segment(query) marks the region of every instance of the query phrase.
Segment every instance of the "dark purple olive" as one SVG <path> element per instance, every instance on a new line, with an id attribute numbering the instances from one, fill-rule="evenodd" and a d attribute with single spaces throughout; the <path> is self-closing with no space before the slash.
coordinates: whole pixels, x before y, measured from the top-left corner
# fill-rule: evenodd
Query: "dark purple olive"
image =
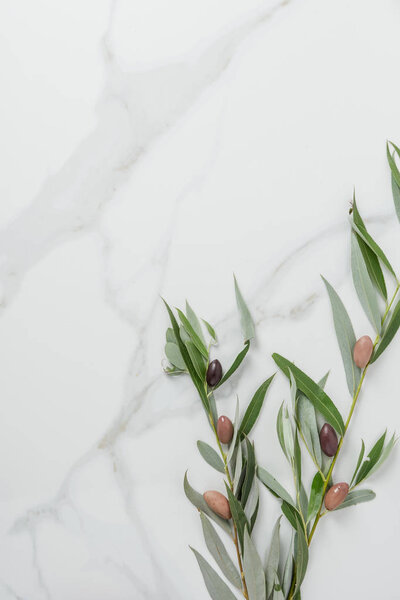
<path id="1" fill-rule="evenodd" d="M 335 431 L 332 426 L 327 423 L 325 423 L 321 429 L 319 435 L 321 448 L 325 455 L 330 457 L 334 456 L 337 450 L 338 446 L 338 440 L 337 435 Z"/>
<path id="2" fill-rule="evenodd" d="M 208 386 L 213 387 L 219 383 L 222 377 L 222 368 L 221 364 L 218 359 L 214 359 L 209 365 L 207 371 L 206 379 Z"/>

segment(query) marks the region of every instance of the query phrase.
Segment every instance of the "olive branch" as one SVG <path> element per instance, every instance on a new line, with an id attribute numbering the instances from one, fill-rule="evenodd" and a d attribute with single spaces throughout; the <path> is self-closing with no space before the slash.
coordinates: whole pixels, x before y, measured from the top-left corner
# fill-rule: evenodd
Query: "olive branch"
<path id="1" fill-rule="evenodd" d="M 370 234 L 360 214 L 354 195 L 350 212 L 351 268 L 354 286 L 361 305 L 374 331 L 374 341 L 367 334 L 357 339 L 348 313 L 338 294 L 326 279 L 322 278 L 330 300 L 334 326 L 343 363 L 351 404 L 345 421 L 325 389 L 329 372 L 317 383 L 295 364 L 279 354 L 271 356 L 290 383 L 290 400 L 281 404 L 276 423 L 278 439 L 293 473 L 294 495 L 290 494 L 269 471 L 259 465 L 249 436 L 261 410 L 274 375 L 265 380 L 255 392 L 241 418 L 238 399 L 233 423 L 226 415 L 219 416 L 215 396 L 217 391 L 237 370 L 246 357 L 255 334 L 251 315 L 235 278 L 234 285 L 244 344 L 225 373 L 218 359 L 211 360 L 212 347 L 218 344 L 215 330 L 206 320 L 200 320 L 187 302 L 185 312 L 176 308 L 177 317 L 164 300 L 172 324 L 166 333 L 165 353 L 169 364 L 164 370 L 169 375 L 189 374 L 201 400 L 217 449 L 202 440 L 197 442 L 198 450 L 206 462 L 224 476 L 225 491 L 209 490 L 201 494 L 192 487 L 185 473 L 184 493 L 199 512 L 205 543 L 222 576 L 211 565 L 198 551 L 192 548 L 212 600 L 237 600 L 237 593 L 248 600 L 301 600 L 301 590 L 309 560 L 309 548 L 321 518 L 330 513 L 373 500 L 376 494 L 370 489 L 358 489 L 364 482 L 379 469 L 389 456 L 397 440 L 394 433 L 389 439 L 385 430 L 365 457 L 365 444 L 362 440 L 354 471 L 348 481 L 334 482 L 334 471 L 369 369 L 389 346 L 400 326 L 400 281 L 386 255 Z M 281 557 L 280 542 L 281 516 L 274 526 L 267 557 L 263 564 L 252 538 L 259 507 L 259 481 L 281 502 L 281 510 L 292 530 L 292 538 L 286 557 Z M 400 173 L 396 161 L 400 156 L 400 150 L 394 143 L 387 143 L 387 156 L 391 172 L 393 199 L 397 216 L 400 222 Z M 307 493 L 302 476 L 303 451 L 315 471 L 310 488 Z M 214 524 L 218 526 L 231 542 L 235 557 L 225 545 Z"/>

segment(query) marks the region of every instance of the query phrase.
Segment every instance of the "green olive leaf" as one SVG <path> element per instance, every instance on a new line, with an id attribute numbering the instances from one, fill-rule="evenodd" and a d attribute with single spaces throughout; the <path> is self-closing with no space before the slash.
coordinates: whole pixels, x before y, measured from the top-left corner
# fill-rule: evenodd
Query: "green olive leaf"
<path id="1" fill-rule="evenodd" d="M 185 494 L 190 502 L 200 511 L 204 513 L 222 528 L 227 533 L 231 536 L 232 532 L 230 523 L 226 520 L 220 517 L 209 508 L 202 495 L 198 492 L 190 485 L 187 477 L 187 473 L 185 473 L 184 482 L 184 488 Z"/>
<path id="2" fill-rule="evenodd" d="M 225 469 L 223 461 L 219 455 L 211 446 L 204 442 L 199 440 L 197 444 L 198 449 L 201 455 L 208 464 L 221 473 L 225 473 Z"/>
<path id="3" fill-rule="evenodd" d="M 245 442 L 246 442 L 247 457 L 247 461 L 245 477 L 241 493 L 241 503 L 243 507 L 245 507 L 250 493 L 255 475 L 256 463 L 254 448 L 254 445 L 250 443 L 250 442 L 246 436 Z"/>
<path id="4" fill-rule="evenodd" d="M 204 513 L 200 512 L 200 515 L 204 538 L 208 549 L 211 554 L 224 575 L 233 585 L 239 589 L 242 587 L 241 579 L 238 571 L 226 550 L 224 545 L 210 521 L 205 515 Z"/>
<path id="5" fill-rule="evenodd" d="M 393 311 L 390 319 L 387 325 L 384 330 L 381 340 L 375 349 L 375 350 L 370 362 L 372 363 L 376 361 L 377 359 L 384 351 L 391 342 L 392 341 L 400 326 L 400 300 L 396 305 Z"/>
<path id="6" fill-rule="evenodd" d="M 212 600 L 237 600 L 235 596 L 223 580 L 202 556 L 199 552 L 197 552 L 194 548 L 190 547 L 195 556 L 201 571 L 207 589 Z"/>
<path id="7" fill-rule="evenodd" d="M 293 500 L 290 495 L 273 476 L 261 467 L 257 467 L 257 477 L 275 496 L 280 498 L 293 507 L 296 508 L 296 506 Z"/>
<path id="8" fill-rule="evenodd" d="M 391 171 L 391 177 L 393 198 L 396 212 L 399 222 L 400 220 L 400 173 L 397 167 L 394 157 L 394 152 L 392 156 L 390 151 L 389 144 L 390 142 L 400 157 L 400 151 L 398 147 L 391 142 L 390 141 L 387 145 L 387 157 Z"/>
<path id="9" fill-rule="evenodd" d="M 236 456 L 236 461 L 235 465 L 234 478 L 233 482 L 234 490 L 235 495 L 237 495 L 239 486 L 241 479 L 242 474 L 244 465 L 243 464 L 242 445 L 239 443 Z"/>
<path id="10" fill-rule="evenodd" d="M 362 464 L 360 468 L 356 478 L 355 483 L 357 485 L 368 477 L 371 471 L 381 457 L 384 447 L 385 440 L 387 431 L 385 431 L 383 435 L 377 441 L 369 453 L 367 458 Z"/>
<path id="11" fill-rule="evenodd" d="M 249 600 L 267 600 L 266 592 L 265 577 L 260 557 L 246 527 L 244 534 L 244 548 L 243 565 L 246 582 L 248 590 Z"/>
<path id="12" fill-rule="evenodd" d="M 361 304 L 367 317 L 377 332 L 378 334 L 381 329 L 381 317 L 376 294 L 360 249 L 357 241 L 356 234 L 352 231 L 351 238 L 351 265 L 354 285 Z"/>
<path id="13" fill-rule="evenodd" d="M 208 332 L 212 339 L 214 344 L 217 344 L 218 342 L 217 336 L 214 328 L 204 319 L 202 319 L 202 320 L 205 325 Z"/>
<path id="14" fill-rule="evenodd" d="M 202 381 L 205 381 L 206 373 L 206 364 L 204 359 L 202 355 L 192 341 L 188 339 L 185 343 L 187 349 L 192 362 L 197 374 Z"/>
<path id="15" fill-rule="evenodd" d="M 364 490 L 353 490 L 349 492 L 346 498 L 335 510 L 335 511 L 355 505 L 361 503 L 367 502 L 372 500 L 377 496 L 372 490 L 366 489 Z"/>
<path id="16" fill-rule="evenodd" d="M 280 552 L 280 540 L 279 536 L 280 526 L 281 517 L 279 517 L 274 526 L 267 560 L 266 563 L 267 596 L 268 599 L 273 590 L 276 578 L 276 573 L 278 572 Z"/>
<path id="17" fill-rule="evenodd" d="M 206 412 L 209 415 L 210 409 L 208 398 L 204 386 L 195 369 L 185 345 L 181 338 L 180 333 L 179 326 L 171 309 L 165 300 L 163 300 L 170 318 L 174 334 L 181 354 L 190 376 L 198 392 Z"/>
<path id="18" fill-rule="evenodd" d="M 171 364 L 181 370 L 186 370 L 186 366 L 181 353 L 177 344 L 173 342 L 167 342 L 165 346 L 165 353 L 168 360 Z"/>
<path id="19" fill-rule="evenodd" d="M 193 329 L 196 333 L 204 345 L 205 346 L 206 344 L 201 325 L 200 321 L 195 313 L 189 304 L 187 300 L 186 301 L 186 314 L 187 318 Z"/>
<path id="20" fill-rule="evenodd" d="M 282 581 L 282 589 L 285 599 L 288 595 L 290 590 L 293 572 L 293 562 L 294 540 L 294 534 L 292 531 L 292 535 L 285 564 L 284 569 Z"/>
<path id="21" fill-rule="evenodd" d="M 238 368 L 243 361 L 250 347 L 250 343 L 251 342 L 247 341 L 244 348 L 241 350 L 228 370 L 223 376 L 218 384 L 213 388 L 216 389 L 222 385 L 229 379 Z"/>
<path id="22" fill-rule="evenodd" d="M 394 433 L 392 437 L 386 446 L 384 448 L 378 460 L 375 464 L 370 470 L 368 476 L 370 476 L 378 470 L 387 459 L 391 453 L 394 447 L 397 442 L 397 437 L 396 439 L 395 434 Z"/>
<path id="23" fill-rule="evenodd" d="M 233 519 L 237 529 L 239 541 L 243 552 L 244 532 L 246 527 L 249 528 L 249 524 L 245 513 L 242 506 L 231 490 L 229 486 L 225 483 L 227 493 L 230 507 Z"/>
<path id="24" fill-rule="evenodd" d="M 208 360 L 208 352 L 206 347 L 204 343 L 197 333 L 188 319 L 184 313 L 180 309 L 176 309 L 182 324 L 187 333 L 190 337 L 192 342 L 201 353 L 206 360 Z"/>
<path id="25" fill-rule="evenodd" d="M 353 216 L 352 225 L 353 229 L 357 234 L 363 241 L 372 251 L 377 258 L 379 258 L 392 275 L 396 278 L 396 275 L 390 263 L 385 254 L 378 244 L 374 240 L 370 234 L 369 234 L 358 210 L 358 209 L 354 195 L 353 202 Z"/>
<path id="26" fill-rule="evenodd" d="M 236 300 L 239 313 L 240 317 L 242 332 L 244 337 L 244 341 L 246 342 L 254 338 L 255 334 L 254 324 L 249 310 L 240 291 L 235 275 L 234 280 Z"/>
<path id="27" fill-rule="evenodd" d="M 310 400 L 314 406 L 324 417 L 328 423 L 332 425 L 337 432 L 343 435 L 344 431 L 344 422 L 337 408 L 329 397 L 320 386 L 292 363 L 280 355 L 275 353 L 272 356 L 277 365 L 288 378 L 291 370 L 295 378 L 297 386 L 306 396 Z"/>
<path id="28" fill-rule="evenodd" d="M 238 439 L 239 423 L 239 398 L 237 397 L 235 413 L 234 424 L 234 431 L 232 439 L 229 448 L 226 460 L 227 460 L 228 465 L 229 464 L 233 456 L 233 455 L 236 445 Z"/>
<path id="29" fill-rule="evenodd" d="M 297 532 L 296 536 L 297 540 L 297 544 L 295 544 L 296 550 L 295 561 L 296 577 L 295 594 L 299 591 L 302 583 L 304 579 L 308 564 L 308 545 L 301 525 L 298 521 L 297 528 Z"/>
<path id="30" fill-rule="evenodd" d="M 358 458 L 356 466 L 351 480 L 350 486 L 350 488 L 357 474 L 362 462 L 365 452 L 365 444 L 363 440 L 361 440 L 362 444 L 361 445 L 361 449 Z"/>
<path id="31" fill-rule="evenodd" d="M 317 514 L 320 508 L 322 502 L 323 494 L 324 482 L 320 472 L 317 472 L 313 478 L 308 506 L 307 515 L 307 523 L 311 522 L 311 521 Z"/>
<path id="32" fill-rule="evenodd" d="M 356 340 L 354 330 L 347 312 L 339 296 L 334 289 L 324 277 L 322 277 L 328 293 L 331 304 L 335 330 L 344 366 L 348 388 L 351 395 L 353 396 L 360 380 L 361 374 L 360 368 L 355 365 L 353 358 L 353 350 Z"/>
<path id="33" fill-rule="evenodd" d="M 264 402 L 266 395 L 268 389 L 275 375 L 275 373 L 265 381 L 261 385 L 257 390 L 254 395 L 244 415 L 239 428 L 239 434 L 247 436 L 250 432 L 254 425 L 258 417 Z"/>

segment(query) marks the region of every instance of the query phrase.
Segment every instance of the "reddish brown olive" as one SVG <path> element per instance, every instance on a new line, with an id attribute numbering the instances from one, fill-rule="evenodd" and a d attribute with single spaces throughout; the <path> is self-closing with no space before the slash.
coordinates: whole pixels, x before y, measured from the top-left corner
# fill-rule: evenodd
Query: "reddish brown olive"
<path id="1" fill-rule="evenodd" d="M 325 497 L 325 505 L 326 509 L 330 511 L 335 509 L 343 503 L 348 494 L 349 490 L 349 486 L 346 482 L 342 482 L 332 486 L 326 494 Z"/>
<path id="2" fill-rule="evenodd" d="M 205 501 L 211 510 L 222 518 L 227 520 L 231 518 L 231 512 L 229 503 L 226 497 L 218 491 L 210 490 L 211 491 L 206 491 L 203 495 Z"/>
<path id="3" fill-rule="evenodd" d="M 330 457 L 334 456 L 337 450 L 338 446 L 338 440 L 336 432 L 330 424 L 325 423 L 321 429 L 319 435 L 320 442 L 321 448 L 325 455 Z"/>
<path id="4" fill-rule="evenodd" d="M 363 336 L 355 343 L 353 351 L 353 356 L 355 364 L 360 368 L 365 368 L 369 361 L 372 355 L 373 351 L 373 344 L 372 339 L 368 336 Z"/>
<path id="5" fill-rule="evenodd" d="M 221 364 L 218 359 L 214 359 L 214 360 L 210 362 L 208 367 L 206 376 L 207 384 L 211 387 L 213 387 L 219 383 L 222 377 L 222 368 Z"/>
<path id="6" fill-rule="evenodd" d="M 224 416 L 220 416 L 217 423 L 217 434 L 219 439 L 221 443 L 228 444 L 231 440 L 233 436 L 233 425 L 231 421 L 228 417 Z"/>

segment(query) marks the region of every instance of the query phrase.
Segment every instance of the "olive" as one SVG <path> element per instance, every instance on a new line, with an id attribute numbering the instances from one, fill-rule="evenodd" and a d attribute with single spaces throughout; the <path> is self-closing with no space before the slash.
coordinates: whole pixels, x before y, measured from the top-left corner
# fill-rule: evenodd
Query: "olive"
<path id="1" fill-rule="evenodd" d="M 373 349 L 373 344 L 372 339 L 368 336 L 363 336 L 355 343 L 353 351 L 353 356 L 355 364 L 360 368 L 365 368 L 369 361 L 372 355 Z"/>
<path id="2" fill-rule="evenodd" d="M 214 359 L 214 360 L 210 362 L 208 367 L 206 376 L 207 384 L 211 387 L 213 387 L 219 383 L 222 377 L 222 368 L 221 364 L 218 359 Z"/>
<path id="3" fill-rule="evenodd" d="M 222 518 L 226 520 L 231 519 L 231 512 L 229 503 L 226 497 L 222 494 L 220 492 L 211 490 L 212 491 L 206 491 L 203 495 L 203 497 L 210 509 Z"/>
<path id="4" fill-rule="evenodd" d="M 335 509 L 343 503 L 348 494 L 349 490 L 349 486 L 346 482 L 342 482 L 332 486 L 326 494 L 324 499 L 326 509 L 330 511 Z"/>
<path id="5" fill-rule="evenodd" d="M 220 441 L 225 444 L 228 444 L 231 440 L 233 436 L 233 425 L 231 421 L 228 417 L 224 416 L 220 416 L 217 423 L 217 434 Z"/>
<path id="6" fill-rule="evenodd" d="M 337 450 L 338 446 L 338 440 L 336 432 L 330 424 L 325 423 L 321 429 L 319 435 L 320 442 L 321 448 L 325 455 L 330 457 L 334 456 Z"/>

